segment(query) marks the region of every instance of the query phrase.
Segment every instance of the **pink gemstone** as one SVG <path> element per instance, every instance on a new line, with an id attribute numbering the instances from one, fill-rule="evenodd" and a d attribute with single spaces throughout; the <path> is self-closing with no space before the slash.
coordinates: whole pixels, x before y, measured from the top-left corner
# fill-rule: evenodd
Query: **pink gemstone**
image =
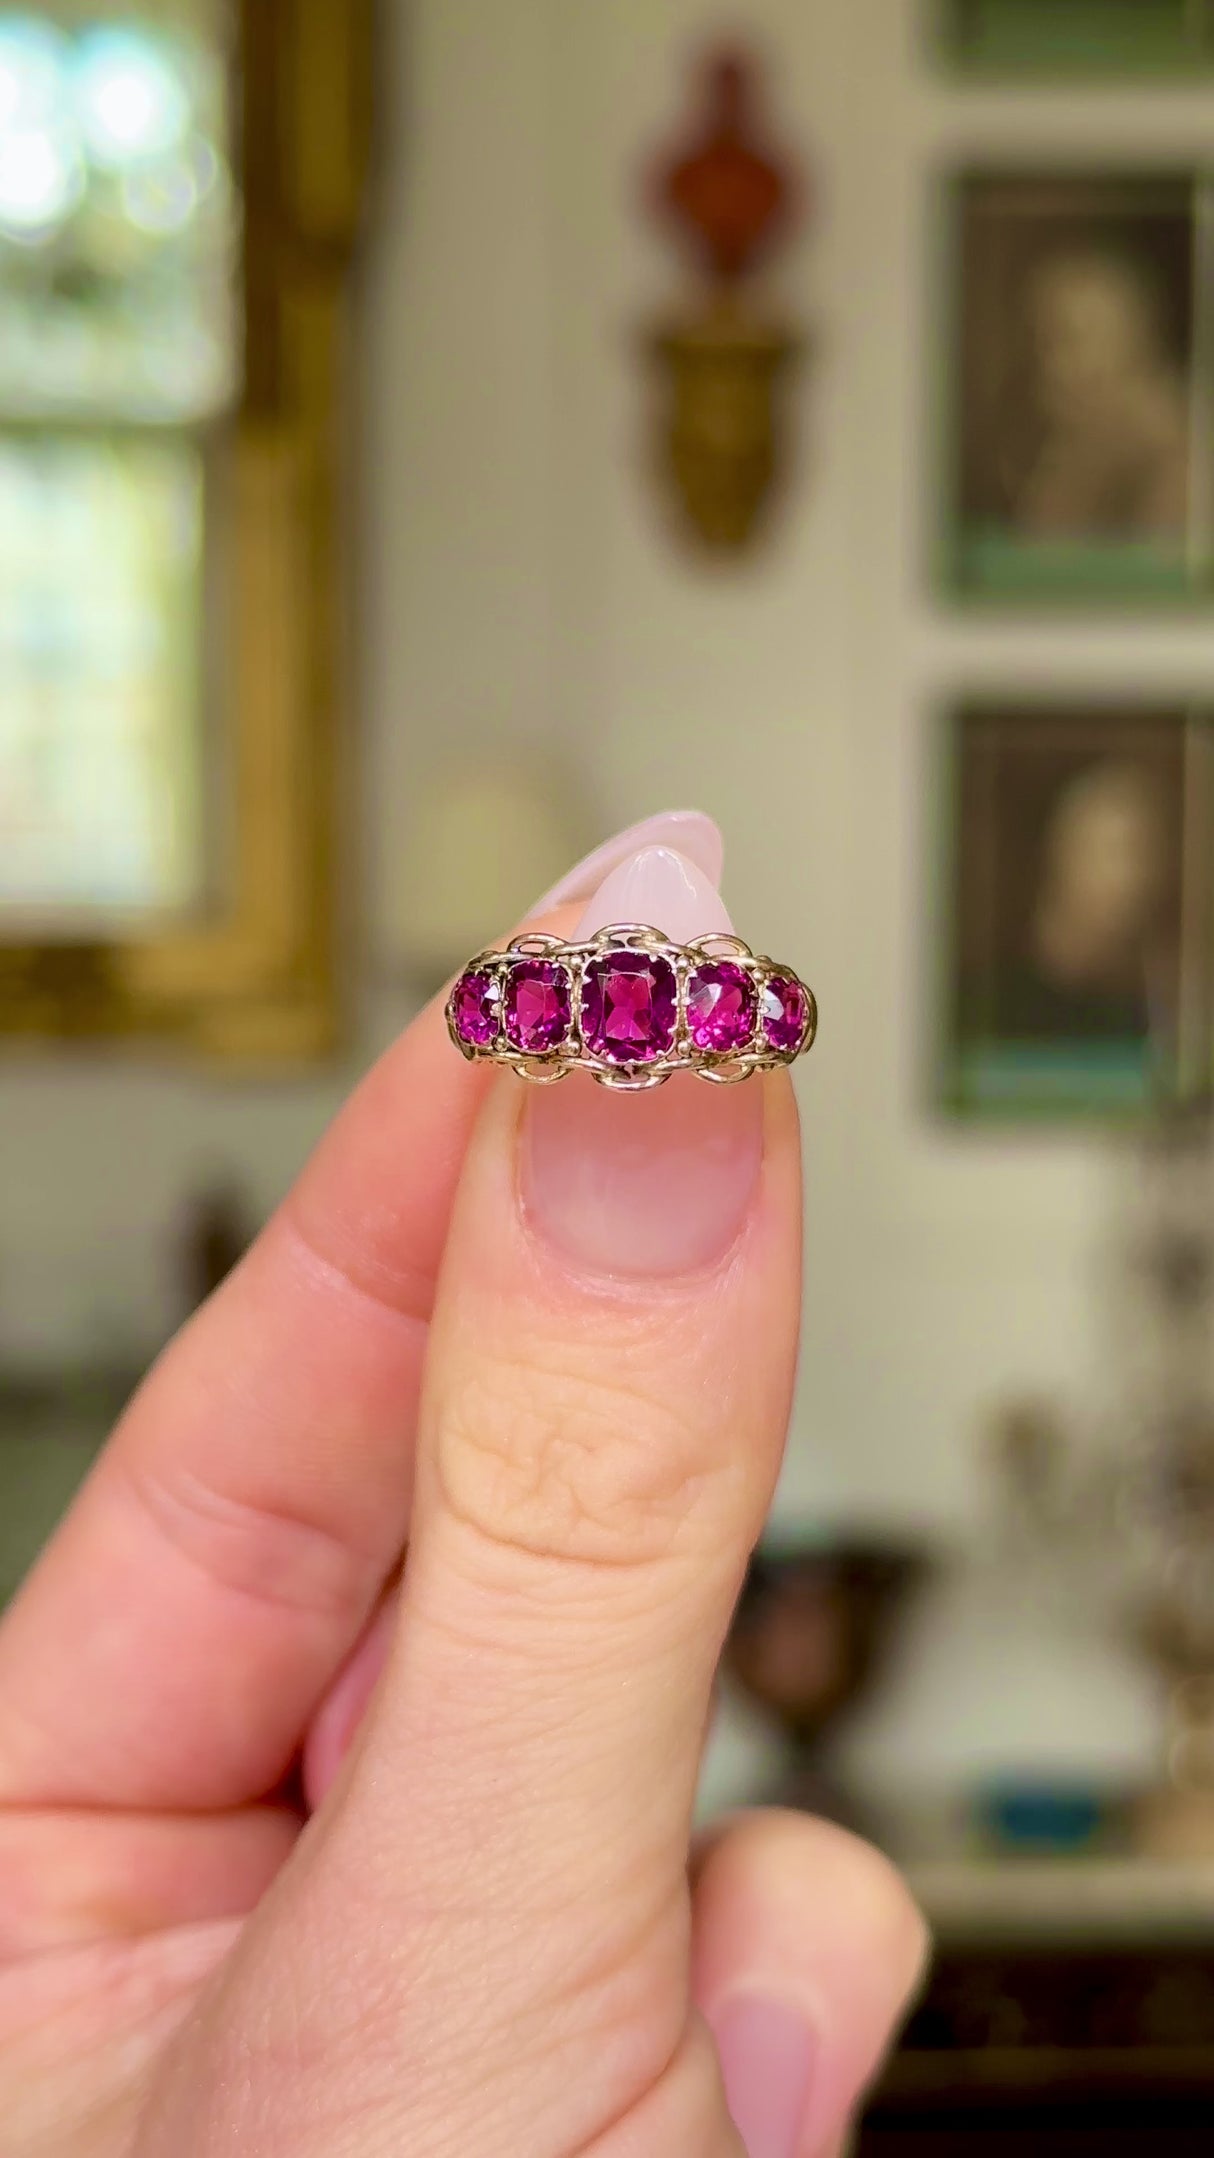
<path id="1" fill-rule="evenodd" d="M 674 1042 L 678 988 L 673 966 L 664 958 L 637 951 L 625 951 L 589 961 L 582 994 L 581 1020 L 584 1043 L 592 1054 L 617 1064 L 644 1064 L 668 1053 Z"/>
<path id="2" fill-rule="evenodd" d="M 451 1005 L 456 1032 L 460 1040 L 471 1046 L 486 1046 L 496 1038 L 498 1024 L 499 990 L 494 977 L 487 972 L 472 970 L 462 975 L 456 984 L 452 996 Z"/>
<path id="3" fill-rule="evenodd" d="M 782 1052 L 798 1051 L 805 1032 L 808 1018 L 808 1002 L 804 986 L 793 977 L 775 976 L 764 988 L 762 998 L 762 1015 L 764 1031 L 771 1047 Z"/>
<path id="4" fill-rule="evenodd" d="M 540 1055 L 561 1045 L 569 1032 L 571 1002 L 569 973 L 565 967 L 541 960 L 523 960 L 515 963 L 510 969 L 507 981 L 505 1013 L 505 1032 L 511 1044 L 527 1055 Z"/>
<path id="5" fill-rule="evenodd" d="M 756 1020 L 756 993 L 753 979 L 743 967 L 731 962 L 711 962 L 696 967 L 689 980 L 687 1000 L 688 1030 L 694 1047 L 702 1052 L 721 1054 L 738 1050 L 750 1042 Z"/>

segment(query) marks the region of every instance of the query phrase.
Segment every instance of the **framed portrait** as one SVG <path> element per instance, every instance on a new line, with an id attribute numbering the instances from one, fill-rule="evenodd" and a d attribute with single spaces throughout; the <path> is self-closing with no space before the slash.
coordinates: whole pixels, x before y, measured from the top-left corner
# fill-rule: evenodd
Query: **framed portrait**
<path id="1" fill-rule="evenodd" d="M 1208 598 L 1211 580 L 1211 478 L 1209 192 L 1206 180 L 1182 173 L 1099 175 L 976 172 L 962 178 L 955 191 L 951 474 L 947 538 L 951 582 L 964 595 L 992 600 L 1115 602 L 1128 596 L 1170 602 Z"/>
<path id="2" fill-rule="evenodd" d="M 1203 1091 L 1209 1081 L 1214 940 L 1214 715 L 1186 707 L 1009 703 L 971 703 L 950 716 L 948 809 L 951 831 L 941 1092 L 944 1102 L 961 1113 L 1004 1117 L 1129 1116 Z"/>
<path id="3" fill-rule="evenodd" d="M 939 30 L 949 58 L 968 71 L 1001 75 L 1154 74 L 1189 71 L 1196 65 L 1214 63 L 1214 5 L 1211 0 L 940 0 L 937 10 Z"/>

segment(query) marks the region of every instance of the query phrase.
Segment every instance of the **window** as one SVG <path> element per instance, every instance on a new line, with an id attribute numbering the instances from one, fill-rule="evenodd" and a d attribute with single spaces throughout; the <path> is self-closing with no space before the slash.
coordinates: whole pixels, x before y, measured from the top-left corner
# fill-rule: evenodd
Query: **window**
<path id="1" fill-rule="evenodd" d="M 207 426 L 234 406 L 239 389 L 238 195 L 231 164 L 230 23 L 220 0 L 115 21 L 69 7 L 0 14 L 0 632 L 0 902 L 65 931 L 74 923 L 189 907 L 205 889 L 206 838 L 199 749 L 203 710 Z"/>
<path id="2" fill-rule="evenodd" d="M 0 1033 L 174 1033 L 209 1049 L 291 1054 L 319 1046 L 331 1030 L 331 758 L 338 695 L 339 494 L 346 268 L 356 228 L 369 127 L 369 0 L 58 0 L 36 9 L 0 3 Z"/>

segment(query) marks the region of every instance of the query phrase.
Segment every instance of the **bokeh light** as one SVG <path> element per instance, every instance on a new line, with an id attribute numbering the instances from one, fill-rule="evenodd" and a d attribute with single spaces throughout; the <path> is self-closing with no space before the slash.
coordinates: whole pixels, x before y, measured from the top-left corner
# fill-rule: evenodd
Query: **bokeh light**
<path id="1" fill-rule="evenodd" d="M 121 171 L 172 149 L 180 143 L 189 124 L 189 98 L 181 77 L 153 40 L 134 31 L 98 28 L 79 40 L 75 73 L 75 100 L 81 131 L 91 159 L 102 168 Z"/>
<path id="2" fill-rule="evenodd" d="M 125 8 L 120 20 L 99 0 L 95 10 L 64 0 L 42 11 L 0 8 L 0 419 L 98 412 L 156 422 L 198 418 L 229 406 L 239 372 L 239 297 L 234 275 L 239 243 L 239 189 L 228 159 L 230 0 L 211 0 L 169 25 L 155 4 Z"/>
<path id="3" fill-rule="evenodd" d="M 69 40 L 49 24 L 29 15 L 0 16 L 0 131 L 23 132 L 61 116 L 67 100 L 72 49 Z"/>
<path id="4" fill-rule="evenodd" d="M 26 243 L 46 237 L 75 210 L 86 190 L 86 159 L 101 175 L 112 173 L 122 182 L 121 211 L 146 235 L 169 235 L 181 231 L 192 216 L 202 191 L 198 175 L 183 149 L 191 124 L 191 100 L 185 81 L 162 42 L 133 28 L 96 27 L 73 41 L 52 25 L 30 15 L 0 16 L 0 231 Z"/>
<path id="5" fill-rule="evenodd" d="M 181 156 L 141 166 L 124 177 L 121 198 L 124 216 L 142 232 L 152 235 L 168 235 L 182 231 L 193 216 L 199 201 L 198 175 L 189 157 Z"/>
<path id="6" fill-rule="evenodd" d="M 10 127 L 0 130 L 0 230 L 16 240 L 37 240 L 71 213 L 83 193 L 84 181 L 80 160 L 71 141 L 47 127 L 17 129 Z"/>

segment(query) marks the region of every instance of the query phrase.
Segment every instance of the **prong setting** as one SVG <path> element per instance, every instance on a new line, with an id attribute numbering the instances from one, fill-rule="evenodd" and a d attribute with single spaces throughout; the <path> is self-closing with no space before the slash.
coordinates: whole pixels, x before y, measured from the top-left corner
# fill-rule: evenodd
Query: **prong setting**
<path id="1" fill-rule="evenodd" d="M 610 924 L 586 940 L 564 941 L 543 932 L 522 932 L 503 950 L 485 950 L 471 959 L 452 989 L 445 1012 L 452 1041 L 468 1061 L 496 1061 L 533 1084 L 553 1084 L 580 1068 L 612 1092 L 649 1092 L 683 1069 L 715 1085 L 737 1084 L 759 1071 L 788 1065 L 812 1046 L 817 1026 L 817 1001 L 801 979 L 731 934 L 714 933 L 679 945 L 648 923 Z"/>

